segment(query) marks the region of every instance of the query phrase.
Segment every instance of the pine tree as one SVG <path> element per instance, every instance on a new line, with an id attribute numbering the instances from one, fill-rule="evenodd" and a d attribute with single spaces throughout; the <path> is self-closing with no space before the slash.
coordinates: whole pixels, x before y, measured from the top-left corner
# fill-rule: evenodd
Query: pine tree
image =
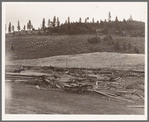
<path id="1" fill-rule="evenodd" d="M 29 20 L 29 29 L 32 29 L 33 27 L 32 22 L 31 24 L 31 20 Z"/>
<path id="2" fill-rule="evenodd" d="M 79 23 L 83 23 L 81 21 L 81 16 L 79 19 Z"/>
<path id="3" fill-rule="evenodd" d="M 119 29 L 118 24 L 118 20 L 117 15 L 115 21 L 115 27 L 117 31 Z"/>
<path id="4" fill-rule="evenodd" d="M 111 21 L 111 13 L 109 11 L 109 14 L 108 19 L 110 23 Z"/>
<path id="5" fill-rule="evenodd" d="M 85 25 L 87 23 L 87 19 L 85 17 Z"/>
<path id="6" fill-rule="evenodd" d="M 43 18 L 42 24 L 42 28 L 44 31 L 45 27 L 45 18 Z"/>
<path id="7" fill-rule="evenodd" d="M 17 28 L 19 32 L 20 30 L 20 24 L 18 20 L 18 25 Z"/>
<path id="8" fill-rule="evenodd" d="M 54 16 L 53 21 L 53 25 L 52 25 L 54 29 L 56 26 L 56 16 Z"/>
<path id="9" fill-rule="evenodd" d="M 133 21 L 132 16 L 131 14 L 129 20 L 129 21 Z"/>
<path id="10" fill-rule="evenodd" d="M 25 24 L 23 29 L 25 30 L 26 28 Z"/>
<path id="11" fill-rule="evenodd" d="M 8 32 L 11 33 L 11 22 L 9 22 Z"/>
<path id="12" fill-rule="evenodd" d="M 124 19 L 123 18 L 123 23 L 126 24 L 126 20 Z"/>
<path id="13" fill-rule="evenodd" d="M 68 24 L 70 24 L 70 17 L 68 17 Z"/>
<path id="14" fill-rule="evenodd" d="M 93 24 L 94 22 L 94 17 L 92 20 Z"/>
<path id="15" fill-rule="evenodd" d="M 48 19 L 48 27 L 52 26 L 51 25 L 50 19 Z"/>
<path id="16" fill-rule="evenodd" d="M 29 28 L 29 23 L 27 23 L 27 31 Z"/>
<path id="17" fill-rule="evenodd" d="M 57 18 L 57 27 L 61 26 L 60 25 L 60 22 L 58 16 Z"/>
<path id="18" fill-rule="evenodd" d="M 68 30 L 67 31 L 70 35 L 70 29 L 71 31 L 70 24 L 70 17 L 68 17 Z"/>
<path id="19" fill-rule="evenodd" d="M 14 33 L 14 25 L 12 25 L 12 30 Z"/>

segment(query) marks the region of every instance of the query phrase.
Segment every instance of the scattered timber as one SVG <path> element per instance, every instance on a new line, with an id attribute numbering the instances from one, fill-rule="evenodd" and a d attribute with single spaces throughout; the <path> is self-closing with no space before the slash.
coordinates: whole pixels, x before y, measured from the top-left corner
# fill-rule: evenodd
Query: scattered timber
<path id="1" fill-rule="evenodd" d="M 91 91 L 95 92 L 101 94 L 102 94 L 108 97 L 115 98 L 116 99 L 123 100 L 134 103 L 134 101 L 122 98 L 118 97 L 116 97 L 106 94 L 106 93 L 95 90 L 88 90 Z"/>
<path id="2" fill-rule="evenodd" d="M 127 107 L 134 108 L 144 108 L 144 106 L 138 105 L 133 106 L 127 105 Z"/>

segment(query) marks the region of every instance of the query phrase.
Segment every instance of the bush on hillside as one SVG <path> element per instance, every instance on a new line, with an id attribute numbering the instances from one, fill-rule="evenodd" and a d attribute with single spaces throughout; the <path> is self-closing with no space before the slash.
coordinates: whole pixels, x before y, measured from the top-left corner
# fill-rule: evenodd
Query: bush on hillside
<path id="1" fill-rule="evenodd" d="M 95 37 L 88 39 L 88 43 L 95 44 L 100 42 L 100 37 Z"/>
<path id="2" fill-rule="evenodd" d="M 108 41 L 108 45 L 114 45 L 114 41 Z"/>
<path id="3" fill-rule="evenodd" d="M 135 53 L 139 53 L 139 50 L 135 47 L 134 46 L 134 51 Z"/>
<path id="4" fill-rule="evenodd" d="M 114 45 L 114 49 L 117 50 L 121 49 L 120 48 L 120 45 L 117 41 Z"/>
<path id="5" fill-rule="evenodd" d="M 41 35 L 41 32 L 39 30 L 38 35 Z"/>
<path id="6" fill-rule="evenodd" d="M 113 41 L 113 39 L 111 35 L 106 36 L 104 37 L 104 41 Z"/>
<path id="7" fill-rule="evenodd" d="M 11 44 L 11 51 L 14 51 L 14 48 Z"/>
<path id="8" fill-rule="evenodd" d="M 126 50 L 126 45 L 124 41 L 122 49 L 125 50 Z"/>
<path id="9" fill-rule="evenodd" d="M 132 48 L 131 47 L 131 44 L 129 42 L 128 44 L 128 49 Z"/>

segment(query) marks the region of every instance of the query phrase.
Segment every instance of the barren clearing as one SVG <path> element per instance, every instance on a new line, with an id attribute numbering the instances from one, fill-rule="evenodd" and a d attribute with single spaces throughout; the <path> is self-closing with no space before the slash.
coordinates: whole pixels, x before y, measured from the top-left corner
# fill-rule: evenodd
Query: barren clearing
<path id="1" fill-rule="evenodd" d="M 5 110 L 6 114 L 55 114 L 53 115 L 60 114 L 107 114 L 105 115 L 117 114 L 126 115 L 135 114 L 139 115 L 144 114 L 144 109 L 140 108 L 133 108 L 127 107 L 127 105 L 131 105 L 133 104 L 126 101 L 121 101 L 113 99 L 109 99 L 109 98 L 99 94 L 100 95 L 87 92 L 82 94 L 78 94 L 65 92 L 54 91 L 50 89 L 48 90 L 39 90 L 37 89 L 33 86 L 28 85 L 19 83 L 16 83 L 6 82 L 6 90 L 11 95 L 6 97 L 6 108 Z"/>
<path id="2" fill-rule="evenodd" d="M 15 65 L 34 66 L 49 66 L 62 67 L 66 67 L 87 68 L 110 68 L 126 70 L 130 69 L 133 70 L 143 70 L 144 72 L 145 59 L 145 55 L 143 54 L 126 54 L 116 53 L 102 52 L 98 52 L 96 53 L 91 53 L 83 54 L 71 55 L 55 56 L 46 58 L 32 59 L 17 60 L 9 61 L 6 54 L 6 65 Z"/>

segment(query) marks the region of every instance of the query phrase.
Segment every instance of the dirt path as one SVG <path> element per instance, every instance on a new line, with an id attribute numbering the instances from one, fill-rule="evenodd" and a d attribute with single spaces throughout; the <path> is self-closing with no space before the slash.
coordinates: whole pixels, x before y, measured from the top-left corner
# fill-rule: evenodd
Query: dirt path
<path id="1" fill-rule="evenodd" d="M 64 92 L 48 90 L 39 90 L 34 87 L 35 86 L 28 85 L 21 83 L 16 83 L 6 82 L 6 99 L 5 104 L 6 102 L 5 113 L 8 114 L 110 114 L 131 115 L 129 114 L 140 115 L 144 114 L 144 109 L 142 108 L 128 108 L 127 105 L 131 105 L 133 104 L 128 102 L 112 99 L 110 99 L 104 96 L 97 94 L 86 92 L 82 94 Z"/>

